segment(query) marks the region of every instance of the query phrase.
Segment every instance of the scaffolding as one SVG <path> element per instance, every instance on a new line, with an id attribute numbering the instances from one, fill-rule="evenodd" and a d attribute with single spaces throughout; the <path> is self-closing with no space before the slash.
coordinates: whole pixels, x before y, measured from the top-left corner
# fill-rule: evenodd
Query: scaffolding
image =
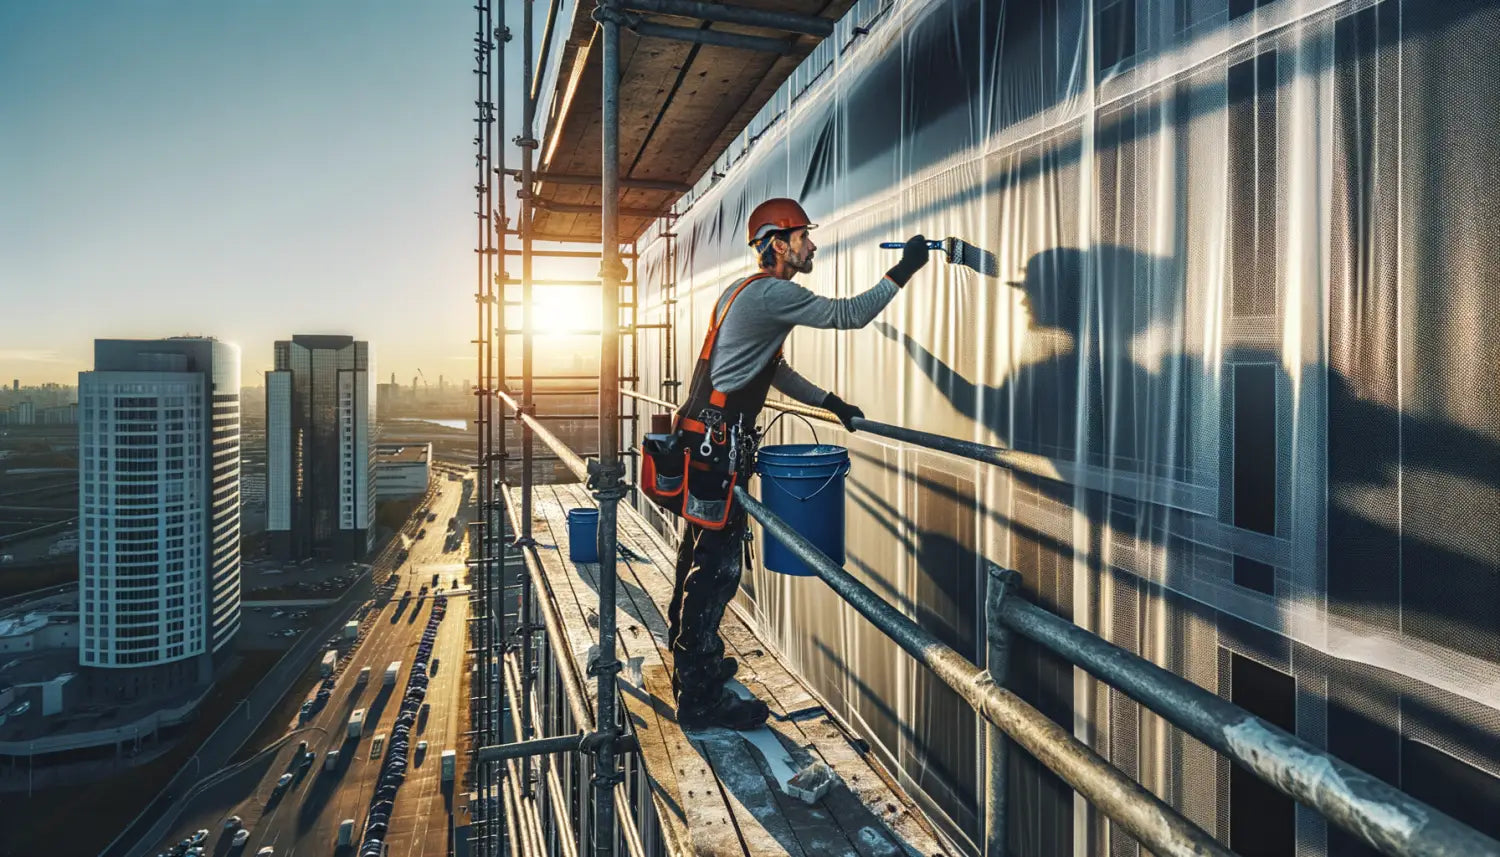
<path id="1" fill-rule="evenodd" d="M 636 482 L 621 444 L 622 425 L 639 438 L 641 407 L 675 411 L 679 390 L 674 329 L 677 262 L 669 216 L 655 236 L 666 242 L 662 325 L 640 325 L 636 245 L 619 234 L 619 217 L 665 214 L 620 207 L 621 190 L 634 186 L 682 193 L 683 184 L 620 179 L 618 151 L 621 28 L 644 36 L 781 54 L 790 50 L 786 39 L 707 29 L 711 21 L 821 38 L 834 31 L 831 19 L 688 0 L 598 0 L 593 12 L 602 62 L 599 199 L 597 208 L 535 198 L 537 80 L 550 48 L 558 3 L 550 4 L 541 62 L 533 59 L 533 0 L 523 0 L 520 167 L 506 168 L 503 89 L 492 84 L 511 34 L 488 0 L 479 0 L 476 38 L 478 199 L 477 388 L 479 519 L 472 532 L 474 693 L 470 778 L 472 853 L 542 855 L 674 853 L 626 809 L 651 801 L 637 742 L 620 715 L 616 615 L 619 504 Z M 1014 742 L 1155 853 L 1166 855 L 1229 855 L 1224 845 L 1005 687 L 1010 634 L 1017 632 L 1137 700 L 1173 724 L 1386 855 L 1500 855 L 1499 843 L 1181 678 L 1025 601 L 1014 590 L 1014 573 L 991 566 L 986 607 L 990 632 L 987 666 L 976 665 L 932 636 L 814 547 L 740 486 L 735 497 L 766 532 L 786 545 L 843 599 L 955 691 L 986 721 L 985 854 L 1002 855 L 1005 849 L 1006 755 Z M 598 380 L 598 452 L 587 460 L 547 428 L 535 406 L 533 289 L 579 282 L 533 278 L 535 258 L 598 259 L 601 302 L 599 375 L 551 375 L 551 380 Z M 538 563 L 517 560 L 536 547 L 532 533 L 537 439 L 590 491 L 598 507 L 598 644 L 584 671 L 554 646 L 565 634 Z M 994 466 L 1027 469 L 1018 452 L 857 417 L 855 429 Z M 532 229 L 537 209 L 601 215 L 597 249 L 538 249 L 535 241 L 580 241 L 576 236 L 541 234 Z M 639 391 L 639 329 L 663 329 L 661 399 Z M 519 432 L 518 504 L 506 500 L 509 424 Z M 774 401 L 768 406 L 835 423 L 832 415 L 815 408 Z M 508 178 L 517 182 L 517 225 L 511 229 L 503 192 Z M 520 337 L 520 375 L 507 375 L 505 342 Z M 648 12 L 695 20 L 700 28 L 668 26 L 641 17 Z M 542 698 L 562 698 L 567 705 L 537 721 L 539 686 Z M 548 174 L 549 182 L 593 185 L 594 177 Z M 520 307 L 521 328 L 510 327 L 505 310 Z M 520 257 L 520 277 L 505 273 L 506 259 Z M 519 398 L 507 383 L 520 380 Z"/>

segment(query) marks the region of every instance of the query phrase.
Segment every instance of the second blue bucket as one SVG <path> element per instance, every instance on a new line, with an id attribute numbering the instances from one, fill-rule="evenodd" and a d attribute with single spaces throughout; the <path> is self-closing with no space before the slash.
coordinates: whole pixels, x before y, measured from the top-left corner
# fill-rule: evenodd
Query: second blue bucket
<path id="1" fill-rule="evenodd" d="M 839 446 L 816 444 L 789 444 L 763 447 L 759 450 L 756 471 L 761 477 L 761 502 L 836 563 L 842 565 L 845 559 L 845 480 L 850 464 L 848 449 Z M 764 538 L 764 564 L 768 570 L 794 576 L 812 576 L 813 572 L 790 550 L 774 537 Z"/>
<path id="2" fill-rule="evenodd" d="M 567 515 L 569 543 L 569 559 L 574 562 L 598 562 L 597 535 L 598 512 L 597 508 L 575 508 L 568 510 Z"/>

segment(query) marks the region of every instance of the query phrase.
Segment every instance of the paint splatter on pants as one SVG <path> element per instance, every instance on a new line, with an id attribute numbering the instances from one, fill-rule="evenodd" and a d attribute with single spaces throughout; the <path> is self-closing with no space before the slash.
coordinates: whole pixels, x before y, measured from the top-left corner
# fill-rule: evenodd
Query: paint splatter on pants
<path id="1" fill-rule="evenodd" d="M 725 682 L 720 667 L 725 647 L 718 631 L 725 609 L 736 593 L 741 578 L 745 545 L 746 518 L 742 510 L 735 508 L 729 523 L 721 530 L 709 530 L 690 523 L 686 524 L 677 557 L 675 587 L 669 611 L 669 642 L 674 658 L 673 686 L 680 710 L 707 707 L 719 699 Z"/>

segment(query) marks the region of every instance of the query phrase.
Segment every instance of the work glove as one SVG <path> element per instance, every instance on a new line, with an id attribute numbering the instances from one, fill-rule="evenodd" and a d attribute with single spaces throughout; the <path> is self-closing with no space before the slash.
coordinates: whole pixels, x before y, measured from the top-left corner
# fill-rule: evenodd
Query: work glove
<path id="1" fill-rule="evenodd" d="M 887 272 L 887 276 L 900 287 L 904 286 L 909 279 L 929 261 L 930 251 L 926 239 L 922 234 L 917 234 L 908 239 L 903 249 L 901 260 Z"/>
<path id="2" fill-rule="evenodd" d="M 847 431 L 854 432 L 853 420 L 857 417 L 862 419 L 864 415 L 862 410 L 845 402 L 835 394 L 830 392 L 825 397 L 822 403 L 822 408 L 833 413 L 843 425 Z"/>

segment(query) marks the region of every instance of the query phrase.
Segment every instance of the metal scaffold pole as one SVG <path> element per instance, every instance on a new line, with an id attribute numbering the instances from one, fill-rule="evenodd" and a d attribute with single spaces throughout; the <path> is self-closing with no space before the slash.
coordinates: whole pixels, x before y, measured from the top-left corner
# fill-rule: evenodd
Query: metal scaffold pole
<path id="1" fill-rule="evenodd" d="M 616 580 L 618 503 L 625 493 L 619 456 L 619 289 L 625 272 L 621 263 L 618 230 L 619 179 L 618 166 L 620 31 L 613 0 L 600 0 L 594 14 L 601 28 L 602 61 L 601 182 L 601 322 L 599 394 L 599 459 L 591 465 L 591 485 L 599 510 L 597 543 L 600 574 L 598 656 L 588 668 L 598 679 L 597 731 L 601 739 L 596 752 L 593 780 L 596 795 L 594 851 L 601 857 L 614 854 L 617 835 L 614 786 L 622 780 L 616 761 L 617 718 L 616 675 L 620 667 L 616 657 Z"/>
<path id="2" fill-rule="evenodd" d="M 523 43 L 522 47 L 523 105 L 522 135 L 517 142 L 521 149 L 522 173 L 520 194 L 522 201 L 522 364 L 522 404 L 526 414 L 535 415 L 534 363 L 533 250 L 532 228 L 536 209 L 533 193 L 534 182 L 535 120 L 536 103 L 533 83 L 534 19 L 534 0 L 523 0 Z M 535 592 L 528 576 L 522 576 L 519 627 L 521 698 L 515 702 L 520 708 L 521 733 L 516 740 L 528 740 L 535 735 L 530 698 L 535 671 L 532 661 Z M 523 426 L 523 491 L 521 544 L 532 544 L 532 508 L 535 472 L 534 435 L 528 426 Z M 519 786 L 523 797 L 532 798 L 531 764 L 527 761 L 523 768 L 527 778 Z"/>
<path id="3" fill-rule="evenodd" d="M 489 550 L 494 532 L 493 502 L 494 398 L 488 394 L 494 383 L 493 360 L 496 260 L 503 260 L 503 227 L 503 217 L 495 208 L 495 184 L 498 176 L 495 154 L 494 58 L 500 33 L 493 21 L 491 0 L 479 0 L 474 7 L 477 13 L 475 41 L 476 107 L 477 224 L 476 357 L 476 488 L 477 526 L 470 529 L 477 562 L 473 564 L 471 604 L 474 616 L 469 625 L 468 644 L 478 652 L 476 682 L 471 689 L 470 712 L 474 730 L 474 748 L 486 746 L 499 736 L 495 734 L 488 653 L 493 640 L 493 618 L 496 601 L 490 591 L 495 577 Z M 471 808 L 471 825 L 476 831 L 476 852 L 482 856 L 498 853 L 494 846 L 501 836 L 504 818 L 492 811 L 492 765 L 476 758 L 472 766 L 471 788 L 477 800 Z"/>
<path id="4" fill-rule="evenodd" d="M 490 735 L 498 741 L 504 737 L 505 699 L 497 660 L 506 640 L 507 547 L 504 505 L 509 502 L 503 491 L 508 479 L 509 428 L 503 416 L 491 426 L 497 433 L 499 476 L 491 481 L 492 495 L 500 493 L 493 513 L 487 517 L 492 541 L 497 551 L 497 561 L 491 564 L 490 591 L 493 620 L 482 657 L 485 663 L 485 689 Z M 494 179 L 500 189 L 495 229 L 499 248 L 497 269 L 491 292 L 494 298 L 487 335 L 495 354 L 494 373 L 488 388 L 493 393 L 505 384 L 507 356 L 506 340 L 496 332 L 505 322 L 504 281 L 509 277 L 504 268 L 509 218 L 504 179 L 506 158 L 505 135 L 505 88 L 502 84 L 496 91 L 496 130 L 491 139 L 498 143 Z M 500 75 L 505 75 L 505 46 L 511 40 L 502 1 L 497 25 L 494 31 Z M 507 769 L 498 765 L 488 779 L 491 806 L 499 803 L 499 790 L 495 783 Z M 495 854 L 505 853 L 501 845 L 506 829 L 503 821 L 498 821 L 490 840 Z M 503 412 L 496 402 L 496 411 Z"/>

